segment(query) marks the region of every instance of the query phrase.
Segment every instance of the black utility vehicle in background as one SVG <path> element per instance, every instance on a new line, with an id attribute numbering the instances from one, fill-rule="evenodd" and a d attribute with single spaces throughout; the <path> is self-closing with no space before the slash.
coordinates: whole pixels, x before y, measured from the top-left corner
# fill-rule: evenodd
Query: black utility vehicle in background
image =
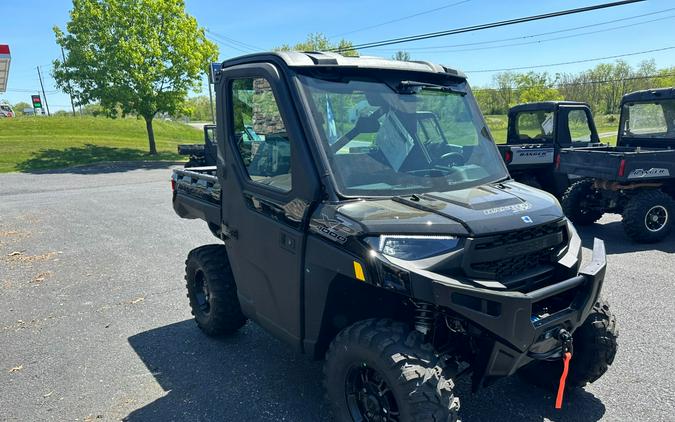
<path id="1" fill-rule="evenodd" d="M 636 242 L 656 242 L 665 238 L 672 229 L 675 216 L 675 88 L 667 88 L 633 92 L 622 97 L 620 122 L 616 147 L 601 147 L 566 149 L 561 152 L 558 171 L 586 177 L 571 186 L 562 199 L 562 205 L 567 216 L 578 225 L 592 224 L 606 212 L 623 214 L 623 226 L 627 235 Z"/>
<path id="2" fill-rule="evenodd" d="M 332 53 L 281 52 L 256 54 L 225 61 L 215 75 L 217 106 L 217 166 L 173 171 L 173 206 L 179 217 L 204 219 L 225 244 L 202 246 L 190 251 L 186 263 L 187 294 L 198 326 L 208 335 L 231 334 L 251 319 L 298 351 L 325 360 L 325 384 L 337 421 L 456 421 L 459 405 L 452 380 L 471 372 L 475 388 L 486 386 L 498 379 L 519 372 L 528 380 L 557 389 L 564 364 L 574 352 L 567 380 L 568 388 L 581 387 L 602 377 L 616 352 L 616 321 L 600 295 L 605 272 L 604 243 L 596 240 L 591 263 L 581 267 L 581 240 L 552 195 L 511 180 L 462 72 L 431 63 L 345 57 Z"/>
<path id="3" fill-rule="evenodd" d="M 204 144 L 181 144 L 176 147 L 179 155 L 189 156 L 189 160 L 185 165 L 186 168 L 191 167 L 212 166 L 216 164 L 217 141 L 216 134 L 216 126 L 213 124 L 208 124 L 203 126 L 204 138 Z"/>
<path id="4" fill-rule="evenodd" d="M 590 108 L 587 103 L 568 101 L 549 101 L 519 104 L 511 108 L 508 113 L 507 143 L 498 146 L 504 160 L 512 177 L 518 181 L 547 191 L 560 198 L 570 185 L 570 177 L 566 174 L 554 171 L 559 151 L 563 148 L 596 146 L 601 145 Z"/>

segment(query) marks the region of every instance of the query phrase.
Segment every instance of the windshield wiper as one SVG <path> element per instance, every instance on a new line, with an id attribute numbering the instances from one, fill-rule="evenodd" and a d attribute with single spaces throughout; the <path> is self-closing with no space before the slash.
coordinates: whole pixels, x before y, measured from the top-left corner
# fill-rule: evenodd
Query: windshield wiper
<path id="1" fill-rule="evenodd" d="M 449 86 L 425 82 L 415 81 L 411 81 L 407 80 L 405 81 L 401 81 L 395 89 L 397 93 L 402 94 L 415 94 L 419 93 L 423 89 L 428 89 L 439 90 L 445 92 L 452 93 L 464 96 L 468 92 L 461 90 L 457 89 Z"/>

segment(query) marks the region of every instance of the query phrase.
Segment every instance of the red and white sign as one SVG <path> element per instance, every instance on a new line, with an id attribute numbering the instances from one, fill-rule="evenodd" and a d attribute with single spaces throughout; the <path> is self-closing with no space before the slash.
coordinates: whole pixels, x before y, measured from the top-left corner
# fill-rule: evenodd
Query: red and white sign
<path id="1" fill-rule="evenodd" d="M 0 44 L 0 93 L 6 92 L 10 63 L 10 59 L 11 59 L 9 46 L 7 45 Z"/>

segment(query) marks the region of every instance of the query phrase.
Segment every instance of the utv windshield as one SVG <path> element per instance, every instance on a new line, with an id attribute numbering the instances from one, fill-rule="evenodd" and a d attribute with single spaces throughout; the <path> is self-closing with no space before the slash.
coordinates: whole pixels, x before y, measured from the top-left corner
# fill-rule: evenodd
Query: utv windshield
<path id="1" fill-rule="evenodd" d="M 300 80 L 310 104 L 310 109 L 321 133 L 321 144 L 326 153 L 341 193 L 350 196 L 387 196 L 462 189 L 507 178 L 507 173 L 497 149 L 490 137 L 474 101 L 465 83 L 449 86 L 442 86 L 414 81 L 385 82 L 353 79 L 338 82 L 302 76 Z"/>

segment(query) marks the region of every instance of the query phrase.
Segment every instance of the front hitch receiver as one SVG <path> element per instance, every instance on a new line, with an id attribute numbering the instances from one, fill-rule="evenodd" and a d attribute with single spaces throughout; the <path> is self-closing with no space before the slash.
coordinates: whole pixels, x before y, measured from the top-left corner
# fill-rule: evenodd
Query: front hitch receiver
<path id="1" fill-rule="evenodd" d="M 572 334 L 568 331 L 563 328 L 558 331 L 556 337 L 561 343 L 561 347 L 562 355 L 564 356 L 566 352 L 573 353 L 573 348 Z"/>

